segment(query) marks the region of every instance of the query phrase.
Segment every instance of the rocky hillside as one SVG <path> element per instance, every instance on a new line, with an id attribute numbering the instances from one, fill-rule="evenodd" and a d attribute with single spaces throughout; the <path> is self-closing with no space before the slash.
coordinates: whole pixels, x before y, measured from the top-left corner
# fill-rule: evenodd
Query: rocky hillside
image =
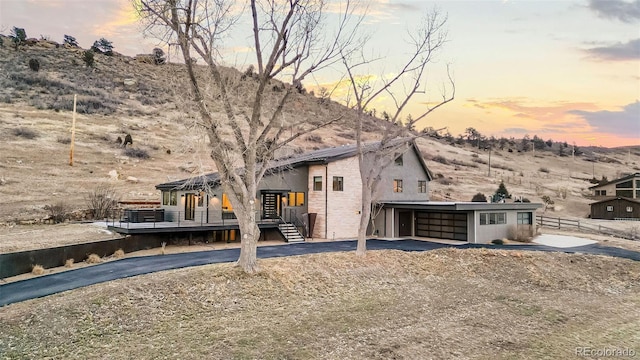
<path id="1" fill-rule="evenodd" d="M 125 200 L 155 200 L 159 197 L 154 184 L 186 177 L 194 173 L 213 170 L 207 155 L 207 139 L 193 124 L 191 113 L 180 110 L 187 90 L 180 86 L 181 66 L 176 64 L 157 65 L 117 54 L 110 56 L 95 54 L 95 66 L 87 67 L 82 59 L 83 49 L 59 46 L 49 41 L 36 41 L 15 51 L 6 40 L 0 50 L 0 195 L 0 223 L 47 217 L 45 206 L 63 202 L 73 209 L 84 209 L 87 194 L 104 184 L 112 185 Z M 552 152 L 509 152 L 509 147 L 491 152 L 491 171 L 489 175 L 489 153 L 464 144 L 457 145 L 445 139 L 420 139 L 421 148 L 429 166 L 437 178 L 431 185 L 432 199 L 469 201 L 476 192 L 492 194 L 502 179 L 511 193 L 537 202 L 545 194 L 556 201 L 555 212 L 564 216 L 584 217 L 588 211 L 590 178 L 605 176 L 612 179 L 622 174 L 640 170 L 640 149 L 592 149 L 577 157 L 561 157 Z M 353 143 L 353 132 L 348 128 L 352 113 L 340 104 L 305 93 L 296 93 L 285 111 L 285 118 L 332 118 L 342 115 L 344 122 L 303 137 L 293 145 L 290 152 Z M 250 97 L 253 79 L 233 69 L 225 69 L 225 75 L 235 84 L 233 90 Z M 69 166 L 70 129 L 74 94 L 78 96 L 74 166 Z M 274 82 L 266 103 L 275 98 L 285 84 Z M 126 150 L 116 143 L 127 134 L 132 135 L 133 145 Z M 38 71 L 31 70 L 29 62 L 35 58 L 39 65 Z M 374 139 L 376 133 L 368 133 L 367 138 Z"/>

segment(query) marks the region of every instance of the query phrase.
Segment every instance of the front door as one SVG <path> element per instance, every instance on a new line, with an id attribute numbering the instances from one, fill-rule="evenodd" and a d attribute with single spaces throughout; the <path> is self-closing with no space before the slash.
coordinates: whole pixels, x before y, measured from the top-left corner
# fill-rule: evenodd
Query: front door
<path id="1" fill-rule="evenodd" d="M 185 202 L 185 220 L 194 220 L 195 216 L 195 204 L 196 206 L 195 194 L 191 193 L 187 193 L 186 195 Z"/>
<path id="2" fill-rule="evenodd" d="M 398 215 L 399 217 L 399 237 L 408 236 L 412 236 L 412 212 L 410 211 L 400 211 Z"/>
<path id="3" fill-rule="evenodd" d="M 262 219 L 276 219 L 280 217 L 281 213 L 280 201 L 281 201 L 281 193 L 262 193 Z"/>

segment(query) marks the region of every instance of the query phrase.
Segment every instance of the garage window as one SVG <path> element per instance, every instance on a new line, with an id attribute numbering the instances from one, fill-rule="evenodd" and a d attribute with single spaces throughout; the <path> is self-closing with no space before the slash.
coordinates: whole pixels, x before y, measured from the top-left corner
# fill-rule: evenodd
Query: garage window
<path id="1" fill-rule="evenodd" d="M 626 211 L 630 213 L 633 212 L 633 208 L 631 206 L 627 206 L 629 207 L 626 207 Z"/>
<path id="2" fill-rule="evenodd" d="M 609 212 L 613 212 L 614 208 L 613 206 L 606 206 L 606 211 Z"/>
<path id="3" fill-rule="evenodd" d="M 518 212 L 517 215 L 517 224 L 522 224 L 531 225 L 532 223 L 532 213 L 530 212 Z"/>
<path id="4" fill-rule="evenodd" d="M 506 224 L 506 213 L 481 213 L 480 216 L 480 225 L 489 225 Z"/>

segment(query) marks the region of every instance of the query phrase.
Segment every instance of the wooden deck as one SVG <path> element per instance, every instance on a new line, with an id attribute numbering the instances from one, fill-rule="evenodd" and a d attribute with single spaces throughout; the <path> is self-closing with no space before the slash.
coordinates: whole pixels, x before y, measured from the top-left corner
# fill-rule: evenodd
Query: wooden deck
<path id="1" fill-rule="evenodd" d="M 107 222 L 107 228 L 115 232 L 126 235 L 141 234 L 179 233 L 190 232 L 190 233 L 215 231 L 234 230 L 239 230 L 238 221 L 234 219 L 215 222 L 205 223 L 197 221 L 163 222 L 144 222 L 136 223 L 120 221 L 111 221 Z M 261 229 L 274 228 L 278 228 L 279 221 L 276 219 L 258 220 L 258 227 Z"/>

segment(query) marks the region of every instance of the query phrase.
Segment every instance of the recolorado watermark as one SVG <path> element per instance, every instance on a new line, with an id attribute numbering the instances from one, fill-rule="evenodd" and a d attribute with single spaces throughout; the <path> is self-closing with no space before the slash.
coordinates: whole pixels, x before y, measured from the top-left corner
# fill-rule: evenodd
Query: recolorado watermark
<path id="1" fill-rule="evenodd" d="M 576 347 L 575 350 L 575 355 L 585 357 L 595 357 L 599 358 L 606 357 L 627 357 L 629 358 L 636 357 L 636 350 L 631 348 L 608 348 Z"/>

